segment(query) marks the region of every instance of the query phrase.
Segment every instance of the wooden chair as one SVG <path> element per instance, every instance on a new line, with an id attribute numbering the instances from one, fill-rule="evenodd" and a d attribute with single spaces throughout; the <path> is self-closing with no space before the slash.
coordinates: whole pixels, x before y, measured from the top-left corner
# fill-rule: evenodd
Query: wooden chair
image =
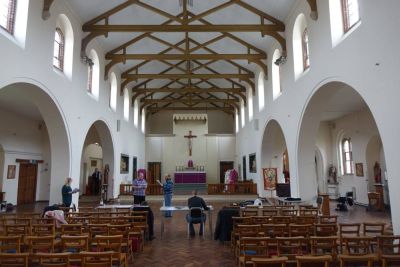
<path id="1" fill-rule="evenodd" d="M 292 209 L 282 209 L 280 212 L 281 216 L 297 216 L 298 214 L 298 210 Z"/>
<path id="2" fill-rule="evenodd" d="M 286 263 L 288 260 L 288 258 L 286 257 L 274 257 L 272 258 L 251 258 L 251 260 L 253 263 L 253 267 L 258 267 L 271 266 L 275 266 L 279 265 L 282 267 L 286 267 Z"/>
<path id="3" fill-rule="evenodd" d="M 330 266 L 330 262 L 332 262 L 332 257 L 328 255 L 323 255 L 325 256 L 296 256 L 297 266 L 297 267 L 308 266 L 312 263 L 314 267 L 315 265 L 313 264 L 323 264 L 324 267 L 328 267 Z"/>
<path id="4" fill-rule="evenodd" d="M 29 253 L 15 253 L 11 254 L 7 253 L 0 253 L 0 266 L 5 267 L 28 267 L 29 261 Z"/>
<path id="5" fill-rule="evenodd" d="M 235 236 L 236 234 L 236 229 L 238 225 L 248 225 L 252 224 L 252 217 L 232 217 L 232 222 L 233 228 L 231 232 L 231 250 L 233 251 L 235 250 L 236 242 L 237 241 Z"/>
<path id="6" fill-rule="evenodd" d="M 294 217 L 294 223 L 299 224 L 315 224 L 317 221 L 317 217 L 313 215 L 300 215 L 296 217 Z"/>
<path id="7" fill-rule="evenodd" d="M 273 238 L 278 237 L 284 237 L 289 235 L 289 229 L 287 224 L 263 224 L 262 227 L 263 231 L 265 236 Z"/>
<path id="8" fill-rule="evenodd" d="M 366 222 L 362 224 L 363 234 L 365 236 L 369 236 L 374 238 L 371 242 L 371 250 L 372 252 L 376 252 L 377 250 L 377 236 L 384 235 L 386 224 L 384 223 L 380 223 Z"/>
<path id="9" fill-rule="evenodd" d="M 329 215 L 331 216 L 324 215 L 320 215 L 322 216 L 318 216 L 318 222 L 321 224 L 335 224 L 336 226 L 337 222 L 337 216 L 335 215 Z"/>
<path id="10" fill-rule="evenodd" d="M 382 263 L 382 267 L 386 267 L 391 266 L 390 263 L 395 263 L 397 264 L 392 266 L 400 266 L 400 235 L 397 235 L 393 236 L 393 235 L 389 236 L 385 235 L 387 236 L 379 236 L 377 237 L 378 243 L 378 250 L 379 258 L 381 259 Z"/>
<path id="11" fill-rule="evenodd" d="M 132 229 L 130 224 L 123 224 L 119 225 L 109 225 L 108 228 L 108 234 L 111 235 L 121 235 L 122 237 L 121 245 L 122 251 L 126 253 L 130 262 L 133 262 L 133 250 L 131 236 L 134 235 L 134 232 L 130 230 Z M 142 252 L 143 248 L 143 244 L 141 243 L 140 243 L 140 249 Z"/>
<path id="12" fill-rule="evenodd" d="M 270 257 L 269 246 L 271 239 L 267 237 L 243 237 L 240 239 L 239 262 L 239 267 L 244 266 L 248 266 L 252 265 L 252 263 L 251 259 L 254 258 L 268 258 Z"/>
<path id="13" fill-rule="evenodd" d="M 95 210 L 95 207 L 83 207 L 79 206 L 78 211 L 83 213 L 87 213 L 92 212 Z"/>
<path id="14" fill-rule="evenodd" d="M 85 251 L 89 251 L 89 237 L 85 235 L 79 236 L 72 236 L 62 235 L 61 238 L 61 247 L 63 252 L 68 252 L 72 253 L 70 257 L 70 262 L 76 264 L 80 264 L 81 262 L 81 258 L 78 253 Z"/>
<path id="15" fill-rule="evenodd" d="M 112 266 L 112 260 L 113 252 L 81 252 L 79 255 L 81 259 L 82 264 L 80 265 L 83 267 L 108 267 Z"/>
<path id="16" fill-rule="evenodd" d="M 340 241 L 339 239 L 340 245 L 340 252 L 343 253 L 343 242 L 344 244 L 343 238 L 346 237 L 356 237 L 360 236 L 360 232 L 361 224 L 359 223 L 342 223 L 340 224 L 339 225 L 339 233 Z"/>
<path id="17" fill-rule="evenodd" d="M 270 223 L 270 217 L 264 216 L 252 216 L 254 217 L 250 217 L 252 221 L 252 224 L 266 224 Z M 246 217 L 245 217 L 243 218 L 248 218 Z"/>
<path id="18" fill-rule="evenodd" d="M 82 235 L 83 233 L 83 225 L 81 224 L 62 224 L 61 227 L 61 235 L 66 235 L 70 236 L 75 235 Z"/>
<path id="19" fill-rule="evenodd" d="M 97 234 L 98 235 L 108 235 L 108 224 L 90 224 L 88 225 L 89 233 L 89 237 L 91 238 L 95 238 Z"/>
<path id="20" fill-rule="evenodd" d="M 300 209 L 299 211 L 299 215 L 302 216 L 318 216 L 319 212 L 318 208 L 309 208 L 305 209 Z"/>
<path id="21" fill-rule="evenodd" d="M 55 225 L 54 223 L 52 224 L 32 224 L 31 229 L 31 235 L 38 236 L 55 236 Z"/>
<path id="22" fill-rule="evenodd" d="M 38 259 L 39 265 L 39 266 L 44 267 L 70 267 L 70 262 L 69 257 L 70 259 L 70 253 L 38 253 L 34 256 Z"/>
<path id="23" fill-rule="evenodd" d="M 240 239 L 244 237 L 256 237 L 260 236 L 261 229 L 261 225 L 238 225 L 236 230 L 235 239 L 235 245 L 234 254 L 237 261 L 239 259 L 240 251 Z"/>
<path id="24" fill-rule="evenodd" d="M 300 204 L 299 206 L 298 204 L 298 209 L 300 210 L 307 209 L 311 209 L 315 207 L 311 204 Z"/>
<path id="25" fill-rule="evenodd" d="M 277 256 L 283 256 L 288 258 L 288 259 L 287 263 L 294 262 L 296 261 L 295 257 L 300 256 L 307 252 L 303 250 L 305 243 L 307 246 L 305 238 L 301 237 L 278 237 L 276 238 L 277 244 Z"/>
<path id="26" fill-rule="evenodd" d="M 293 237 L 298 236 L 302 236 L 307 238 L 313 235 L 315 235 L 315 227 L 311 224 L 290 224 L 289 227 L 289 236 Z"/>
<path id="27" fill-rule="evenodd" d="M 114 265 L 120 266 L 122 265 L 126 267 L 127 265 L 127 258 L 125 253 L 122 253 L 122 245 L 124 237 L 123 235 L 113 235 L 105 236 L 97 235 L 95 239 L 95 242 L 97 249 L 98 252 L 104 252 L 106 251 L 113 252 L 112 257 L 113 266 Z"/>
<path id="28" fill-rule="evenodd" d="M 269 206 L 265 207 L 263 207 L 261 211 L 262 212 L 262 216 L 270 216 L 268 217 L 277 216 L 278 214 L 278 210 L 274 208 L 272 208 Z"/>
<path id="29" fill-rule="evenodd" d="M 28 249 L 30 254 L 33 254 L 42 252 L 49 253 L 53 253 L 54 251 L 55 237 L 54 235 L 52 236 L 29 236 L 25 239 L 27 239 Z"/>
<path id="30" fill-rule="evenodd" d="M 242 210 L 241 211 L 241 216 L 244 217 L 251 217 L 258 216 L 258 212 L 259 210 L 258 206 L 256 207 L 252 207 L 250 208 L 246 207 Z"/>
<path id="31" fill-rule="evenodd" d="M 373 239 L 372 237 L 343 237 L 342 239 L 344 243 L 344 249 L 343 254 L 339 255 L 340 265 L 342 267 L 346 266 L 347 263 L 367 264 L 368 267 L 372 267 L 374 261 L 378 260 L 377 254 L 372 254 L 370 248 L 370 244 Z"/>
<path id="32" fill-rule="evenodd" d="M 20 253 L 21 251 L 21 237 L 19 236 L 0 236 L 0 253 Z"/>
<path id="33" fill-rule="evenodd" d="M 333 261 L 336 261 L 338 253 L 337 248 L 337 241 L 338 237 L 336 236 L 323 236 L 325 237 L 312 236 L 310 239 L 311 251 L 311 255 L 316 256 L 320 256 L 327 255 L 331 256 Z"/>
<path id="34" fill-rule="evenodd" d="M 272 223 L 275 224 L 285 224 L 287 225 L 291 223 L 292 221 L 292 216 L 273 216 L 272 219 Z"/>
<path id="35" fill-rule="evenodd" d="M 337 234 L 338 229 L 336 224 L 316 224 L 315 227 L 315 235 L 318 236 L 336 236 Z"/>

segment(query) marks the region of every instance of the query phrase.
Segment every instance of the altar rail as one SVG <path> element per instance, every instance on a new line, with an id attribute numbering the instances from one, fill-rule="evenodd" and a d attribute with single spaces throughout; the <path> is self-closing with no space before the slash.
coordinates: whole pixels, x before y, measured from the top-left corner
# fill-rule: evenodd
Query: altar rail
<path id="1" fill-rule="evenodd" d="M 208 184 L 208 193 L 209 195 L 216 194 L 257 194 L 257 184 L 253 183 L 239 183 L 235 184 Z"/>
<path id="2" fill-rule="evenodd" d="M 147 187 L 146 191 L 146 195 L 163 195 L 163 190 L 161 186 L 157 184 L 148 184 Z M 120 184 L 120 195 L 132 195 L 133 193 L 133 191 L 132 184 Z"/>

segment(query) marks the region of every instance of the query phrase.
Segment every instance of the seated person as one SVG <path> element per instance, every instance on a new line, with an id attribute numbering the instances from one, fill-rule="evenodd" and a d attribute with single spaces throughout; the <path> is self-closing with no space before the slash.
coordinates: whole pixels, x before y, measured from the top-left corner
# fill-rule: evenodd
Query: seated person
<path id="1" fill-rule="evenodd" d="M 190 212 L 190 210 L 188 215 L 187 213 L 186 219 L 189 224 L 190 236 L 195 236 L 195 232 L 193 224 L 200 223 L 200 227 L 199 236 L 203 235 L 203 224 L 204 224 L 206 220 L 206 216 L 203 212 L 200 217 L 192 217 Z M 203 198 L 197 196 L 197 190 L 193 190 L 193 197 L 189 198 L 188 201 L 188 205 L 189 209 L 194 207 L 198 207 L 204 209 L 202 210 L 207 210 L 209 209 L 206 204 Z"/>

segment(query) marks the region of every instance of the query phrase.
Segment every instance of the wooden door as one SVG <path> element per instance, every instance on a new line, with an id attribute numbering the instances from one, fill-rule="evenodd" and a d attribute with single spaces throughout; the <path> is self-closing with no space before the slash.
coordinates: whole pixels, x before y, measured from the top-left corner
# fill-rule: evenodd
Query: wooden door
<path id="1" fill-rule="evenodd" d="M 37 172 L 37 164 L 29 164 L 21 163 L 19 169 L 18 193 L 17 199 L 17 203 L 18 205 L 25 204 L 34 203 L 36 199 Z"/>
<path id="2" fill-rule="evenodd" d="M 156 182 L 156 180 L 161 180 L 161 162 L 148 162 L 148 172 L 147 183 L 150 184 L 155 184 Z"/>
<path id="3" fill-rule="evenodd" d="M 220 183 L 225 183 L 225 172 L 228 170 L 233 169 L 234 165 L 234 162 L 230 161 L 221 161 L 220 164 Z"/>

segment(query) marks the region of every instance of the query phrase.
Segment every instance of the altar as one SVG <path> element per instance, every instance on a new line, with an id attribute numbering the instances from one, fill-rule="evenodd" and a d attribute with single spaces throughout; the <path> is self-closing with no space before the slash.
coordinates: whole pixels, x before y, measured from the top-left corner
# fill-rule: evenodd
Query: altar
<path id="1" fill-rule="evenodd" d="M 189 184 L 187 183 L 196 184 L 201 184 L 201 183 L 205 184 L 206 182 L 206 172 L 202 171 L 178 171 L 174 173 L 174 182 L 177 184 Z"/>

